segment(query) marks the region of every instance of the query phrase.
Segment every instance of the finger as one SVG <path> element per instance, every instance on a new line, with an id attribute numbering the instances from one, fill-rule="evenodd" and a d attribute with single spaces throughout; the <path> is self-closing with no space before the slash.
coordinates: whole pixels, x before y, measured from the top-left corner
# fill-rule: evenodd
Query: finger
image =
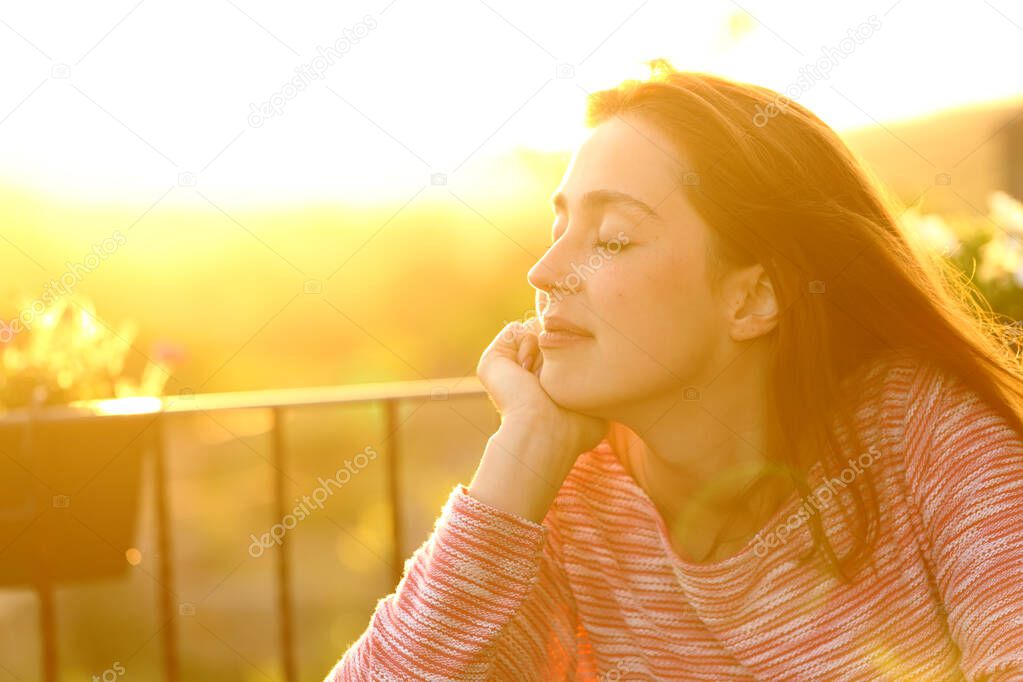
<path id="1" fill-rule="evenodd" d="M 539 371 L 543 364 L 543 353 L 539 351 L 539 346 L 535 355 L 533 363 L 529 370 L 531 373 L 535 373 Z"/>
<path id="2" fill-rule="evenodd" d="M 521 323 L 517 322 L 507 323 L 494 338 L 491 343 L 486 349 L 485 354 L 493 352 L 505 355 L 513 355 L 517 349 L 522 331 L 520 328 Z"/>
<path id="3" fill-rule="evenodd" d="M 532 332 L 530 329 L 523 321 L 516 321 L 509 324 L 506 328 L 506 333 L 503 338 L 507 344 L 514 348 L 518 348 L 521 344 L 523 339 Z"/>
<path id="4" fill-rule="evenodd" d="M 527 333 L 523 337 L 517 353 L 517 359 L 520 365 L 527 369 L 531 366 L 534 360 L 534 355 L 538 347 L 536 334 Z"/>

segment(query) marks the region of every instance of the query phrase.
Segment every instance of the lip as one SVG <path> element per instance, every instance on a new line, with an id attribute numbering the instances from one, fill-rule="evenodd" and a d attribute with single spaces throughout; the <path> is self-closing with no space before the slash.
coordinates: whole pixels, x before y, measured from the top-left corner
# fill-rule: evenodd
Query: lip
<path id="1" fill-rule="evenodd" d="M 556 348 L 563 347 L 594 338 L 590 335 L 586 335 L 562 330 L 544 330 L 537 335 L 538 345 L 542 348 Z"/>
<path id="2" fill-rule="evenodd" d="M 561 317 L 552 315 L 543 317 L 542 322 L 543 330 L 538 335 L 538 345 L 543 348 L 551 348 L 562 347 L 588 339 L 594 338 L 591 333 Z"/>
<path id="3" fill-rule="evenodd" d="M 582 336 L 593 336 L 587 330 L 571 322 L 563 317 L 555 315 L 546 315 L 541 318 L 542 326 L 545 331 L 561 331 L 570 332 Z"/>

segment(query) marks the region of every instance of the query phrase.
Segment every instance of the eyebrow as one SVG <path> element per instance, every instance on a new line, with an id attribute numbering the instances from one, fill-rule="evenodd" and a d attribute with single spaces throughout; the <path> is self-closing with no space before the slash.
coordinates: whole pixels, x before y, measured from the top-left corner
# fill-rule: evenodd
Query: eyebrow
<path id="1" fill-rule="evenodd" d="M 632 195 L 616 190 L 601 189 L 587 192 L 582 196 L 582 204 L 584 208 L 599 209 L 608 206 L 619 206 L 639 211 L 654 219 L 661 220 L 661 216 L 650 206 Z M 565 195 L 557 191 L 551 198 L 552 207 L 555 211 L 560 208 L 565 208 L 566 202 Z"/>

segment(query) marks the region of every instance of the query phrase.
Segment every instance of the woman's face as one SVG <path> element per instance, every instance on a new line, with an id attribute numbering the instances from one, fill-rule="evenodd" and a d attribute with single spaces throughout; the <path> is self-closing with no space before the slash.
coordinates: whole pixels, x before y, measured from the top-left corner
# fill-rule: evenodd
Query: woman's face
<path id="1" fill-rule="evenodd" d="M 555 219 L 550 247 L 528 272 L 528 281 L 536 290 L 537 315 L 561 317 L 592 334 L 559 346 L 541 348 L 544 363 L 539 376 L 542 387 L 557 403 L 577 411 L 617 419 L 624 406 L 652 398 L 655 403 L 703 382 L 729 343 L 734 322 L 728 309 L 708 286 L 706 255 L 709 235 L 708 229 L 685 198 L 678 179 L 689 170 L 659 131 L 637 117 L 615 118 L 597 126 L 577 150 L 554 197 Z M 628 197 L 650 206 L 651 214 Z"/>

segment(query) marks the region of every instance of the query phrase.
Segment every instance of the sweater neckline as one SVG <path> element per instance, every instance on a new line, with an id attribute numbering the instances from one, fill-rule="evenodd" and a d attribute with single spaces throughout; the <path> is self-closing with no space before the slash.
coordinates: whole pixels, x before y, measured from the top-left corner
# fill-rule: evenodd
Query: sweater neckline
<path id="1" fill-rule="evenodd" d="M 757 550 L 762 546 L 761 537 L 784 524 L 785 520 L 797 512 L 803 501 L 798 489 L 789 494 L 755 535 L 748 540 L 736 553 L 716 561 L 703 563 L 690 561 L 680 556 L 671 542 L 671 534 L 663 517 L 653 501 L 625 465 L 606 438 L 598 447 L 606 452 L 612 472 L 626 485 L 632 495 L 640 502 L 644 512 L 654 523 L 662 549 L 674 568 L 682 574 L 696 576 L 712 576 L 732 571 L 739 567 L 760 565 L 770 558 L 789 558 L 794 552 L 805 548 L 803 533 L 793 532 L 788 541 L 772 548 L 765 548 L 765 552 L 758 554 Z M 821 472 L 821 463 L 817 462 L 811 467 L 808 477 L 812 490 Z"/>

